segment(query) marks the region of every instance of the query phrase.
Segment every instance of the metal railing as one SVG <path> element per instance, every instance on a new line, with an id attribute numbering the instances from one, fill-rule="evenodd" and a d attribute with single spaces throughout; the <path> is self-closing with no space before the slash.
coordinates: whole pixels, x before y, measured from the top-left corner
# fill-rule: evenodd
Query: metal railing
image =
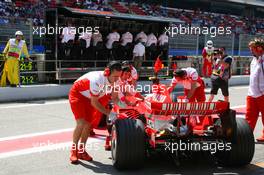
<path id="1" fill-rule="evenodd" d="M 75 60 L 36 60 L 36 59 L 30 62 L 26 61 L 20 61 L 20 76 L 21 84 L 33 84 L 52 83 L 56 83 L 60 84 L 64 83 L 73 82 L 82 75 L 90 71 L 102 71 L 107 63 L 107 61 Z M 159 73 L 160 77 L 172 78 L 173 66 L 172 68 L 173 63 L 177 63 L 177 68 L 194 67 L 201 75 L 202 63 L 202 57 L 189 56 L 186 60 L 176 60 L 171 58 L 167 61 L 163 61 L 164 66 Z M 232 67 L 232 75 L 245 75 L 249 74 L 249 68 L 250 62 L 252 57 L 234 57 Z M 154 68 L 155 61 L 144 61 L 140 70 L 141 78 L 146 78 L 154 75 Z M 4 61 L 0 59 L 0 71 L 1 73 L 4 66 Z"/>

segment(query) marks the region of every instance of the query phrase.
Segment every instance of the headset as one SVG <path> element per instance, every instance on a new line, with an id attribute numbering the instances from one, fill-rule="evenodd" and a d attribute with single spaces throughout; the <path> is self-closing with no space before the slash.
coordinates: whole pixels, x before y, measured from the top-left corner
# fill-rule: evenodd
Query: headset
<path id="1" fill-rule="evenodd" d="M 121 63 L 120 63 L 117 61 L 111 61 L 107 66 L 104 71 L 104 76 L 108 77 L 112 74 L 111 73 L 113 70 L 122 71 L 122 67 Z"/>

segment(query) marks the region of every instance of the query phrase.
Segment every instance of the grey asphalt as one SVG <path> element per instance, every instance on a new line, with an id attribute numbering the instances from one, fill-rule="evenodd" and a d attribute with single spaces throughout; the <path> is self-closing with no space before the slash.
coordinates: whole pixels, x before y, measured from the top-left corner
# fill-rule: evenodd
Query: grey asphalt
<path id="1" fill-rule="evenodd" d="M 192 158 L 182 161 L 180 166 L 176 167 L 171 159 L 162 155 L 155 155 L 145 161 L 145 168 L 135 171 L 118 171 L 113 168 L 111 160 L 111 153 L 104 151 L 103 147 L 104 143 L 103 140 L 98 140 L 98 149 L 90 150 L 91 155 L 95 158 L 93 162 L 82 162 L 77 165 L 71 165 L 69 162 L 69 150 L 55 150 L 18 156 L 4 158 L 0 158 L 0 175 L 12 175 L 17 174 L 34 175 L 39 174 L 60 175 L 81 174 L 85 175 L 102 174 L 188 174 L 250 174 L 255 175 L 264 174 L 264 144 L 256 144 L 255 153 L 252 163 L 245 167 L 238 167 L 234 168 L 228 167 L 222 167 L 214 163 L 214 159 L 206 154 L 195 154 Z M 27 102 L 0 104 L 0 138 L 5 137 L 49 131 L 70 128 L 74 128 L 74 120 L 69 105 L 65 99 L 57 99 L 59 100 Z M 245 86 L 230 87 L 231 106 L 238 106 L 245 105 L 245 101 L 247 93 L 247 87 Z M 259 118 L 254 135 L 256 137 L 260 136 L 263 127 Z M 221 95 L 215 98 L 217 99 L 221 99 Z"/>

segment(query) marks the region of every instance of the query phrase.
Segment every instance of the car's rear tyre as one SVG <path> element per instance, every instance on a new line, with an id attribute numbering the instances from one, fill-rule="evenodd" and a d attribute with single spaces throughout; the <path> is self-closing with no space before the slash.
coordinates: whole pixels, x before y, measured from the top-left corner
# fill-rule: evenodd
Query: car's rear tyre
<path id="1" fill-rule="evenodd" d="M 112 159 L 114 167 L 118 169 L 122 169 L 141 168 L 143 165 L 145 157 L 145 140 L 144 125 L 142 121 L 137 119 L 124 119 L 122 120 L 116 120 L 114 126 L 113 124 L 112 132 L 111 147 Z"/>
<path id="2" fill-rule="evenodd" d="M 250 163 L 254 155 L 255 147 L 254 136 L 252 131 L 249 125 L 245 119 L 241 118 L 236 118 L 236 125 L 232 126 L 237 128 L 234 128 L 233 139 L 232 137 L 231 142 L 227 141 L 227 142 L 231 143 L 230 146 L 231 146 L 231 150 L 218 151 L 216 155 L 219 163 L 223 165 L 230 166 L 241 166 L 246 165 Z"/>

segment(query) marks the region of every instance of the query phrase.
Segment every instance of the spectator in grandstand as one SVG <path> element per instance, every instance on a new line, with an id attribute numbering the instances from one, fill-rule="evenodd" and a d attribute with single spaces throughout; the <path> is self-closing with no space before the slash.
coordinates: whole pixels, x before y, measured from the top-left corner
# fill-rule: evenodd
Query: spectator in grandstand
<path id="1" fill-rule="evenodd" d="M 250 78 L 248 94 L 246 102 L 246 119 L 248 122 L 252 130 L 254 131 L 259 115 L 260 111 L 262 115 L 262 119 L 263 127 L 264 127 L 264 40 L 262 39 L 255 39 L 249 43 L 249 47 L 254 57 L 251 63 L 250 68 Z M 261 137 L 257 139 L 257 141 L 262 142 L 264 142 L 264 130 L 263 128 L 262 136 Z"/>
<path id="2" fill-rule="evenodd" d="M 6 86 L 6 80 L 7 78 L 9 82 L 11 87 L 17 87 L 17 86 L 19 83 L 19 61 L 22 54 L 28 59 L 30 58 L 25 40 L 23 40 L 23 34 L 21 31 L 17 31 L 15 34 L 15 38 L 10 39 L 7 44 L 3 52 L 3 53 L 6 58 L 5 64 L 4 66 L 3 73 L 1 79 L 1 86 L 4 87 Z"/>
<path id="3" fill-rule="evenodd" d="M 173 74 L 174 76 L 171 83 L 170 87 L 168 89 L 169 92 L 171 93 L 176 86 L 178 84 L 182 84 L 184 88 L 184 94 L 187 100 L 188 98 L 189 102 L 203 102 L 206 100 L 205 93 L 205 87 L 204 82 L 199 76 L 197 72 L 194 68 L 189 67 L 187 68 L 181 69 L 177 69 Z"/>
<path id="4" fill-rule="evenodd" d="M 202 52 L 203 59 L 203 63 L 202 72 L 204 77 L 209 78 L 211 76 L 212 72 L 213 54 L 214 50 L 213 43 L 211 40 L 208 40 L 206 44 L 206 48 L 205 46 Z"/>
<path id="5" fill-rule="evenodd" d="M 87 141 L 91 128 L 97 127 L 103 113 L 111 119 L 113 119 L 117 116 L 106 107 L 111 97 L 111 90 L 109 90 L 120 77 L 122 72 L 121 63 L 114 61 L 108 64 L 104 71 L 95 71 L 87 73 L 75 81 L 69 93 L 69 99 L 70 105 L 76 121 L 76 126 L 73 133 L 73 142 L 71 150 L 70 159 L 71 163 L 77 163 L 79 159 L 88 161 L 92 161 L 93 159 L 85 150 Z"/>
<path id="6" fill-rule="evenodd" d="M 106 46 L 106 47 L 108 50 L 108 56 L 109 54 L 108 58 L 111 59 L 118 59 L 118 51 L 119 45 L 120 35 L 117 31 L 117 26 L 113 26 L 112 33 L 109 33 L 106 39 L 107 39 Z"/>
<path id="7" fill-rule="evenodd" d="M 140 38 L 142 43 L 144 45 L 145 45 L 147 41 L 147 36 L 143 29 L 142 28 L 141 32 L 136 35 L 135 39 L 136 43 Z"/>
<path id="8" fill-rule="evenodd" d="M 139 40 L 138 40 L 136 45 L 134 46 L 133 53 L 133 58 L 134 66 L 138 72 L 138 78 L 140 75 L 141 70 L 142 62 L 146 60 L 145 55 L 145 47 L 143 43 L 143 41 L 140 37 Z"/>
<path id="9" fill-rule="evenodd" d="M 224 97 L 224 101 L 229 102 L 229 87 L 228 82 L 231 77 L 231 71 L 232 57 L 229 56 L 225 54 L 225 49 L 223 48 L 216 50 L 215 55 L 216 53 L 215 57 L 217 58 L 215 64 L 214 62 L 213 70 L 211 78 L 211 82 L 212 86 L 209 99 L 208 101 L 211 102 L 213 101 L 215 95 L 217 95 L 219 88 L 220 88 Z"/>

